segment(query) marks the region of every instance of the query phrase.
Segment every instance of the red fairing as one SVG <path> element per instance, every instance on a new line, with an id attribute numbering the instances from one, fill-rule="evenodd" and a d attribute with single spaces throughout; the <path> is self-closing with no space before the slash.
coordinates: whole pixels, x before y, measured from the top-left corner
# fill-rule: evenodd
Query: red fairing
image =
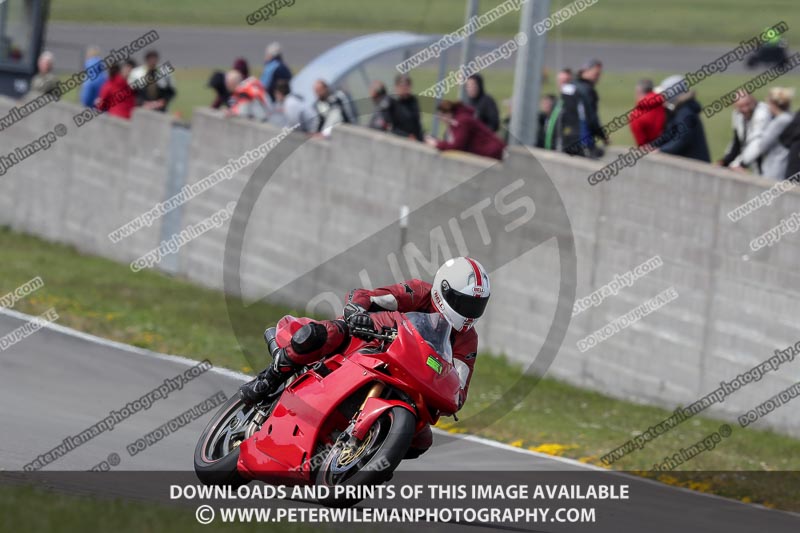
<path id="1" fill-rule="evenodd" d="M 385 352 L 360 351 L 372 344 L 353 338 L 343 355 L 335 355 L 325 359 L 322 365 L 301 375 L 287 386 L 271 414 L 255 434 L 241 444 L 238 469 L 242 475 L 272 483 L 301 484 L 310 482 L 313 465 L 320 448 L 332 443 L 330 435 L 348 428 L 350 421 L 339 409 L 347 400 L 358 393 L 360 397 L 377 382 L 404 393 L 408 398 L 388 400 L 377 397 L 367 400 L 355 420 L 354 433 L 365 433 L 386 409 L 398 406 L 410 410 L 417 418 L 417 431 L 421 430 L 425 425 L 436 421 L 431 412 L 453 413 L 458 409 L 461 390 L 458 374 L 454 366 L 434 351 L 403 313 L 380 312 L 373 315 L 377 326 L 390 325 L 397 328 L 398 333 Z M 279 322 L 278 339 L 286 339 L 308 321 L 286 317 Z M 431 357 L 439 363 L 430 365 Z"/>

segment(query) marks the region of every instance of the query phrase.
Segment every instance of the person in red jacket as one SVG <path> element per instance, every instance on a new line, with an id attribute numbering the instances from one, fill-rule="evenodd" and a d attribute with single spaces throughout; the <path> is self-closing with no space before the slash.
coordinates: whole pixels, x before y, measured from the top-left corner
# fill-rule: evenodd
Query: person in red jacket
<path id="1" fill-rule="evenodd" d="M 336 320 L 312 321 L 295 332 L 289 345 L 275 351 L 273 363 L 253 380 L 242 385 L 238 394 L 246 404 L 257 404 L 267 399 L 291 376 L 301 368 L 345 349 L 349 345 L 351 328 L 379 330 L 384 326 L 396 327 L 391 312 L 420 312 L 441 314 L 452 327 L 451 342 L 454 362 L 461 381 L 461 390 L 459 394 L 459 408 L 465 404 L 477 353 L 478 337 L 473 327 L 484 312 L 490 296 L 489 275 L 478 262 L 468 257 L 459 257 L 446 261 L 436 273 L 432 284 L 416 279 L 374 290 L 358 289 L 349 292 L 342 317 Z M 431 446 L 433 439 L 430 427 L 426 426 L 414 436 L 407 458 L 416 458 Z"/>
<path id="2" fill-rule="evenodd" d="M 135 65 L 132 61 L 129 60 L 122 63 L 118 63 L 113 65 L 109 68 L 107 81 L 102 85 L 97 99 L 95 105 L 99 110 L 108 112 L 108 114 L 125 119 L 130 119 L 136 103 L 135 91 L 129 85 L 127 81 L 128 76 Z"/>
<path id="3" fill-rule="evenodd" d="M 438 109 L 440 118 L 449 125 L 448 140 L 442 141 L 429 136 L 426 140 L 427 144 L 435 147 L 440 150 L 459 150 L 500 160 L 506 145 L 493 131 L 474 116 L 475 112 L 473 108 L 459 102 L 445 100 L 439 104 Z"/>
<path id="4" fill-rule="evenodd" d="M 642 79 L 636 85 L 635 92 L 638 103 L 629 115 L 629 125 L 637 146 L 648 144 L 659 138 L 663 132 L 666 121 L 666 111 L 663 105 L 663 96 L 653 91 L 653 81 L 647 79 Z"/>

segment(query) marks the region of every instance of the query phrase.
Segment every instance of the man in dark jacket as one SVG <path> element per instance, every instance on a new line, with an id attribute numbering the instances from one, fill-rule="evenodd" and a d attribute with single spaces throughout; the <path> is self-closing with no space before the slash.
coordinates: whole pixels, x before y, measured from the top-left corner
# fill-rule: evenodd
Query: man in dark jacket
<path id="1" fill-rule="evenodd" d="M 422 141 L 423 137 L 419 104 L 417 98 L 412 92 L 412 82 L 409 76 L 402 74 L 395 77 L 395 94 L 391 101 L 389 112 L 390 122 L 390 131 L 397 135 Z"/>
<path id="2" fill-rule="evenodd" d="M 545 149 L 562 151 L 564 147 L 562 136 L 564 127 L 562 114 L 564 110 L 565 100 L 569 95 L 564 95 L 564 88 L 568 86 L 572 89 L 574 94 L 573 75 L 572 70 L 568 68 L 564 68 L 557 73 L 556 80 L 557 88 L 559 93 L 557 98 L 545 124 L 543 131 Z M 578 139 L 570 139 L 570 144 L 576 142 Z M 573 130 L 578 131 L 577 122 Z M 577 113 L 575 116 L 577 121 Z"/>
<path id="3" fill-rule="evenodd" d="M 706 162 L 710 162 L 710 155 L 700 115 L 702 108 L 695 98 L 695 93 L 688 90 L 688 85 L 681 76 L 677 75 L 666 78 L 657 90 L 664 98 L 668 116 L 664 131 L 660 138 L 652 143 L 656 150 L 661 152 Z"/>
<path id="4" fill-rule="evenodd" d="M 291 71 L 284 61 L 282 55 L 282 50 L 279 42 L 273 42 L 265 49 L 265 59 L 264 68 L 260 80 L 271 99 L 274 101 L 274 95 L 275 85 L 277 81 L 282 79 L 291 82 L 292 76 Z"/>
<path id="5" fill-rule="evenodd" d="M 779 140 L 789 151 L 787 164 L 785 172 L 784 179 L 788 179 L 793 177 L 800 172 L 800 111 L 794 115 L 792 120 L 780 135 Z"/>
<path id="6" fill-rule="evenodd" d="M 149 50 L 145 56 L 145 64 L 131 72 L 128 81 L 131 86 L 136 87 L 136 103 L 146 109 L 162 112 L 166 112 L 169 105 L 176 95 L 176 91 L 174 87 L 170 75 L 159 71 L 159 53 L 155 50 Z"/>
<path id="7" fill-rule="evenodd" d="M 441 119 L 449 125 L 447 140 L 438 140 L 432 137 L 426 139 L 427 144 L 441 150 L 459 150 L 483 156 L 501 160 L 505 146 L 504 142 L 498 137 L 484 124 L 474 117 L 474 109 L 459 102 L 445 100 L 439 104 L 438 111 Z"/>
<path id="8" fill-rule="evenodd" d="M 499 114 L 497 105 L 494 99 L 484 91 L 484 80 L 480 74 L 474 74 L 468 77 L 466 84 L 466 99 L 464 103 L 475 109 L 475 117 L 487 126 L 491 130 L 495 132 L 499 129 Z"/>
<path id="9" fill-rule="evenodd" d="M 207 87 L 212 89 L 215 93 L 215 97 L 211 105 L 212 109 L 219 109 L 222 107 L 228 107 L 229 103 L 228 101 L 231 95 L 227 88 L 225 81 L 225 73 L 220 71 L 215 71 L 211 76 L 207 84 Z"/>
<path id="10" fill-rule="evenodd" d="M 559 102 L 554 111 L 556 123 L 550 122 L 549 126 L 554 126 L 555 135 L 551 136 L 551 141 L 546 135 L 545 142 L 545 147 L 560 150 L 570 155 L 592 157 L 593 138 L 587 137 L 582 133 L 585 129 L 586 106 L 574 83 L 567 83 L 562 86 Z M 591 147 L 588 141 L 592 142 Z"/>
<path id="11" fill-rule="evenodd" d="M 595 87 L 599 80 L 602 73 L 602 62 L 597 59 L 592 59 L 582 67 L 574 84 L 577 94 L 583 105 L 585 115 L 581 122 L 581 139 L 588 149 L 590 155 L 595 157 L 600 155 L 595 143 L 596 138 L 602 139 L 607 146 L 609 140 L 605 134 L 598 115 L 599 103 L 599 97 Z"/>
<path id="12" fill-rule="evenodd" d="M 391 118 L 390 113 L 391 103 L 391 99 L 388 95 L 386 88 L 383 82 L 379 81 L 373 81 L 369 87 L 370 98 L 374 104 L 374 108 L 367 127 L 383 131 L 388 131 L 391 127 Z"/>

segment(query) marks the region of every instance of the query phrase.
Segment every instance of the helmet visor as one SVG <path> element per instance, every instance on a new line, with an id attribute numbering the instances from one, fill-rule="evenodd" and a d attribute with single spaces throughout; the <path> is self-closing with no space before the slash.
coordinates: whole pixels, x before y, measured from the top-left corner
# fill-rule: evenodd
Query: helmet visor
<path id="1" fill-rule="evenodd" d="M 466 295 L 455 290 L 447 284 L 443 284 L 442 291 L 446 301 L 454 311 L 463 316 L 470 319 L 476 319 L 481 317 L 487 305 L 489 298 L 485 297 Z"/>

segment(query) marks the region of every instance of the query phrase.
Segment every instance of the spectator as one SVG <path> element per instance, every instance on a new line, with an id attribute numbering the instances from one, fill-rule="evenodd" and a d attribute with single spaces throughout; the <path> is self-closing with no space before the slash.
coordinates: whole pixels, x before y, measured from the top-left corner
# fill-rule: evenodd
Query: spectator
<path id="1" fill-rule="evenodd" d="M 541 98 L 539 102 L 538 123 L 536 145 L 539 148 L 545 148 L 546 129 L 548 121 L 555 107 L 557 99 L 555 95 L 551 94 L 547 94 Z"/>
<path id="2" fill-rule="evenodd" d="M 157 51 L 151 50 L 145 54 L 145 64 L 133 70 L 128 79 L 129 85 L 136 88 L 137 104 L 146 109 L 162 112 L 166 112 L 169 104 L 176 94 L 171 78 L 168 72 L 159 71 L 159 55 Z"/>
<path id="3" fill-rule="evenodd" d="M 558 72 L 556 80 L 557 86 L 560 90 L 563 85 L 573 82 L 573 78 L 574 74 L 570 68 L 563 68 Z"/>
<path id="4" fill-rule="evenodd" d="M 389 131 L 391 127 L 391 115 L 390 117 L 392 102 L 390 97 L 389 97 L 384 83 L 376 80 L 371 83 L 369 90 L 370 97 L 374 105 L 374 109 L 368 124 L 368 128 L 384 131 Z"/>
<path id="5" fill-rule="evenodd" d="M 80 93 L 80 102 L 86 107 L 94 107 L 95 102 L 99 95 L 100 89 L 107 80 L 108 76 L 104 69 L 104 65 L 100 55 L 100 50 L 96 47 L 89 47 L 87 50 L 84 68 L 88 75 L 87 81 L 83 83 Z"/>
<path id="6" fill-rule="evenodd" d="M 218 109 L 223 106 L 228 107 L 229 103 L 230 93 L 226 86 L 225 73 L 216 70 L 209 79 L 207 86 L 215 91 L 216 96 L 210 107 L 214 109 Z"/>
<path id="7" fill-rule="evenodd" d="M 658 93 L 662 93 L 668 88 L 672 88 L 668 95 L 664 94 L 665 101 L 664 105 L 668 111 L 667 121 L 661 137 L 652 143 L 656 150 L 665 153 L 703 161 L 710 162 L 710 156 L 703 125 L 699 115 L 702 108 L 695 98 L 695 93 L 688 90 L 688 84 L 680 75 L 667 77 L 658 89 Z"/>
<path id="8" fill-rule="evenodd" d="M 273 42 L 265 49 L 265 63 L 261 78 L 261 84 L 274 101 L 274 88 L 277 80 L 283 79 L 290 83 L 292 76 L 291 71 L 283 61 L 281 47 L 278 42 Z"/>
<path id="9" fill-rule="evenodd" d="M 762 102 L 757 102 L 755 98 L 742 89 L 737 95 L 738 97 L 734 103 L 734 110 L 732 117 L 733 138 L 727 147 L 723 158 L 716 164 L 728 167 L 736 167 L 741 166 L 741 159 L 742 155 L 749 145 L 758 141 L 771 117 L 768 106 Z"/>
<path id="10" fill-rule="evenodd" d="M 513 102 L 510 98 L 503 101 L 503 106 L 506 116 L 501 121 L 500 130 L 501 128 L 502 133 L 501 137 L 506 144 L 509 144 L 510 134 L 510 129 L 511 115 Z"/>
<path id="11" fill-rule="evenodd" d="M 243 79 L 240 71 L 233 69 L 227 72 L 225 76 L 225 84 L 227 89 L 231 95 L 229 102 L 229 108 L 226 112 L 226 116 L 234 116 L 262 121 L 267 120 L 269 113 L 269 106 L 267 102 L 266 93 L 258 79 L 251 77 Z"/>
<path id="12" fill-rule="evenodd" d="M 348 97 L 344 92 L 340 90 L 332 91 L 326 82 L 320 79 L 315 82 L 313 88 L 317 98 L 314 104 L 314 109 L 317 115 L 317 121 L 316 132 L 324 136 L 329 136 L 333 127 L 341 122 L 348 123 L 355 123 L 355 117 L 351 115 L 351 110 Z"/>
<path id="13" fill-rule="evenodd" d="M 465 103 L 475 109 L 476 114 L 476 118 L 489 127 L 490 130 L 496 132 L 499 127 L 499 113 L 495 100 L 484 91 L 484 82 L 481 74 L 474 74 L 469 76 L 466 82 L 466 93 L 467 97 Z"/>
<path id="14" fill-rule="evenodd" d="M 52 53 L 48 51 L 42 52 L 37 61 L 37 74 L 31 79 L 31 90 L 43 94 L 49 92 L 58 86 L 58 79 L 52 71 L 53 67 L 54 57 Z"/>
<path id="15" fill-rule="evenodd" d="M 546 135 L 545 140 L 545 145 L 562 151 L 572 156 L 595 157 L 599 154 L 594 150 L 593 138 L 585 137 L 582 132 L 587 131 L 585 126 L 587 113 L 585 101 L 581 96 L 575 83 L 570 82 L 561 86 L 560 105 L 554 111 L 558 112 L 558 123 L 555 129 L 556 135 L 549 143 Z"/>
<path id="16" fill-rule="evenodd" d="M 462 103 L 444 100 L 437 108 L 440 118 L 449 125 L 447 134 L 448 140 L 439 140 L 430 136 L 426 139 L 426 143 L 440 150 L 459 150 L 482 156 L 489 157 L 501 160 L 505 146 L 504 142 L 491 130 L 474 116 L 475 112 L 472 108 Z"/>
<path id="17" fill-rule="evenodd" d="M 603 130 L 598 114 L 599 98 L 596 88 L 602 73 L 602 62 L 597 59 L 592 59 L 583 66 L 579 73 L 578 79 L 575 83 L 577 94 L 583 104 L 584 116 L 581 122 L 581 138 L 586 147 L 589 157 L 601 157 L 602 151 L 595 145 L 595 138 L 601 138 L 607 146 L 610 142 Z"/>
<path id="18" fill-rule="evenodd" d="M 407 75 L 401 74 L 396 76 L 395 81 L 395 94 L 391 101 L 390 119 L 391 127 L 391 132 L 397 135 L 422 141 L 423 135 L 419 103 L 416 97 L 412 92 L 412 79 Z"/>
<path id="19" fill-rule="evenodd" d="M 759 175 L 775 179 L 782 179 L 785 174 L 790 150 L 779 142 L 779 137 L 792 121 L 792 116 L 789 111 L 794 93 L 792 89 L 776 87 L 771 89 L 766 100 L 772 118 L 767 124 L 758 140 L 749 144 L 743 152 L 741 158 L 742 167 L 737 168 L 747 167 L 751 168 Z"/>
<path id="20" fill-rule="evenodd" d="M 240 57 L 235 60 L 233 64 L 232 68 L 240 72 L 242 76 L 242 79 L 246 79 L 250 77 L 249 66 L 245 58 Z"/>
<path id="21" fill-rule="evenodd" d="M 566 100 L 575 107 L 573 115 L 575 123 L 571 126 L 568 125 L 567 132 L 570 144 L 579 142 L 577 135 L 579 129 L 577 107 L 578 109 L 577 101 L 573 102 L 575 98 L 575 88 L 572 82 L 573 78 L 572 70 L 568 68 L 563 68 L 557 75 L 556 81 L 559 95 L 545 125 L 544 132 L 544 148 L 552 150 L 561 150 L 565 147 L 562 141 L 562 131 L 564 127 L 563 120 L 563 113 Z M 565 92 L 565 87 L 569 86 L 566 93 Z"/>
<path id="22" fill-rule="evenodd" d="M 291 92 L 289 81 L 282 79 L 275 82 L 275 102 L 269 118 L 269 122 L 279 127 L 292 127 L 299 124 L 297 128 L 301 131 L 309 131 L 311 119 L 310 114 L 302 97 Z"/>
<path id="23" fill-rule="evenodd" d="M 661 136 L 666 120 L 666 111 L 663 105 L 663 95 L 653 92 L 653 80 L 642 79 L 635 86 L 636 105 L 629 117 L 629 123 L 635 142 L 639 147 L 651 143 Z"/>
<path id="24" fill-rule="evenodd" d="M 108 72 L 108 78 L 99 91 L 99 95 L 95 103 L 95 107 L 100 110 L 106 112 L 110 115 L 125 119 L 130 119 L 134 108 L 136 105 L 136 97 L 135 92 L 129 85 L 127 81 L 135 65 L 133 61 L 129 59 L 121 63 L 117 63 L 111 66 Z"/>
<path id="25" fill-rule="evenodd" d="M 798 173 L 800 173 L 800 110 L 794 116 L 792 120 L 780 135 L 779 140 L 784 147 L 788 149 L 787 164 L 783 179 L 791 179 L 798 181 Z"/>

